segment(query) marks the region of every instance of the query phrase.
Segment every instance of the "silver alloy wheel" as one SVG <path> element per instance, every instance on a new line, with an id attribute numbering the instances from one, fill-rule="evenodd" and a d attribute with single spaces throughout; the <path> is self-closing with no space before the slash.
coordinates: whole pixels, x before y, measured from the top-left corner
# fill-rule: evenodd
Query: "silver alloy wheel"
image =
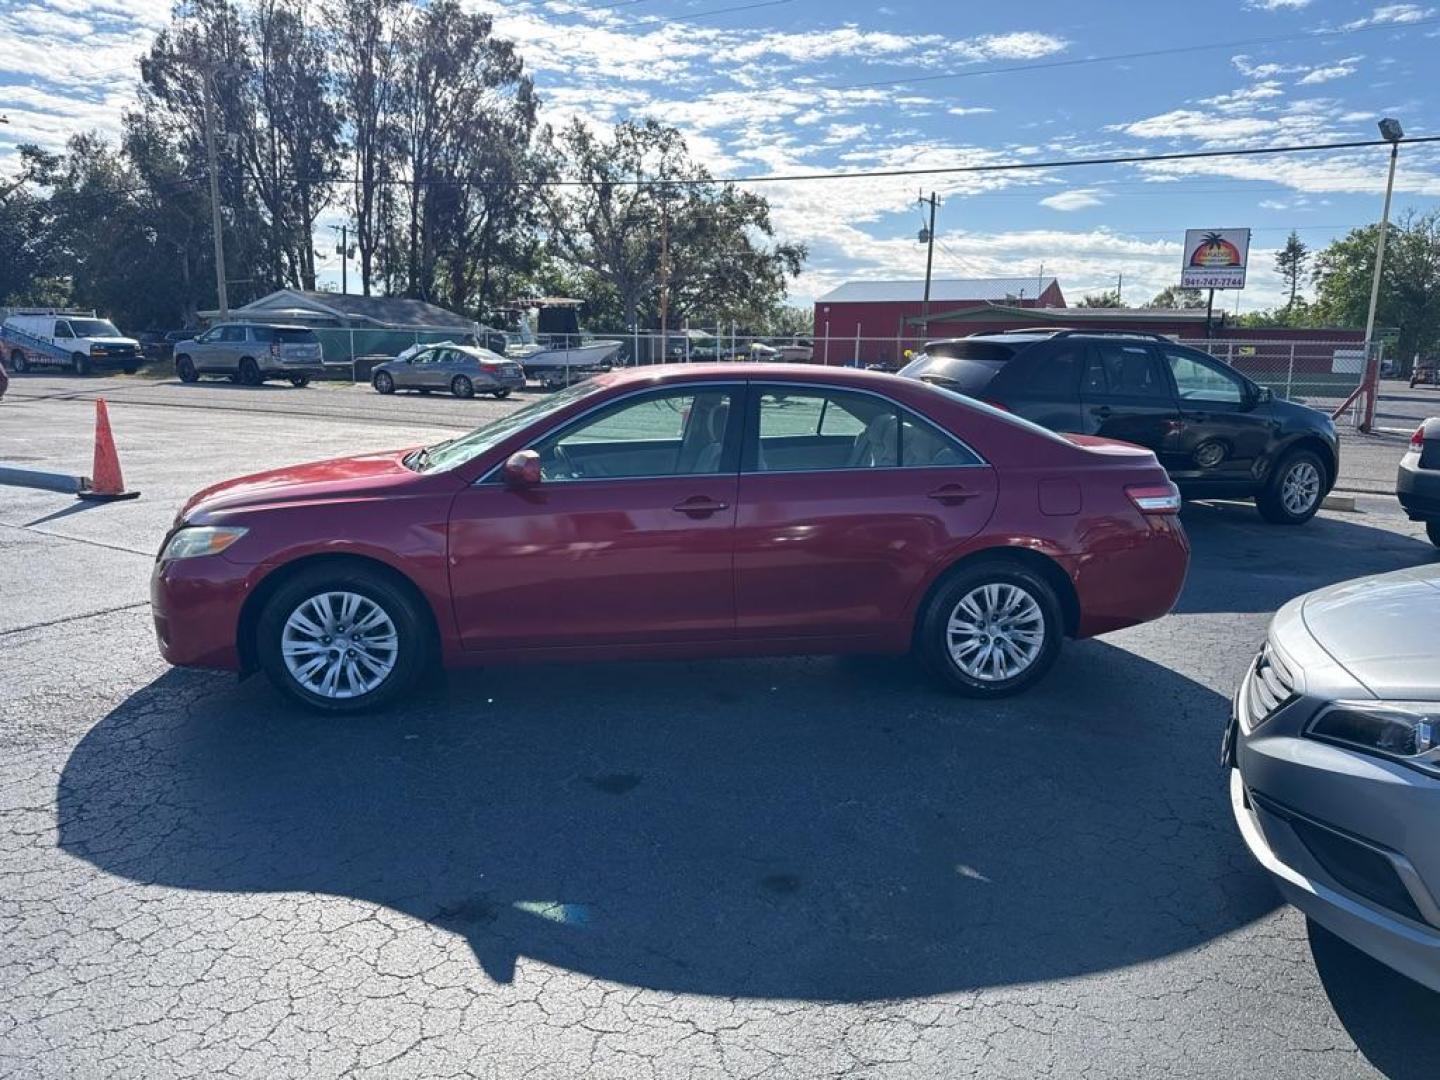
<path id="1" fill-rule="evenodd" d="M 1319 471 L 1313 463 L 1306 459 L 1293 464 L 1283 477 L 1281 488 L 1281 500 L 1288 513 L 1298 516 L 1308 512 L 1319 498 L 1321 483 Z"/>
<path id="2" fill-rule="evenodd" d="M 947 624 L 947 645 L 951 659 L 968 676 L 986 682 L 1003 682 L 1017 677 L 1029 668 L 1040 655 L 1045 639 L 1045 616 L 1037 600 L 1022 587 L 1009 583 L 992 583 L 977 587 L 962 597 L 953 610 Z"/>
<path id="3" fill-rule="evenodd" d="M 305 689 L 322 697 L 338 699 L 359 697 L 375 690 L 392 674 L 398 657 L 399 636 L 394 621 L 380 605 L 368 597 L 349 591 L 322 592 L 301 602 L 287 619 L 281 634 L 281 654 L 289 674 Z"/>

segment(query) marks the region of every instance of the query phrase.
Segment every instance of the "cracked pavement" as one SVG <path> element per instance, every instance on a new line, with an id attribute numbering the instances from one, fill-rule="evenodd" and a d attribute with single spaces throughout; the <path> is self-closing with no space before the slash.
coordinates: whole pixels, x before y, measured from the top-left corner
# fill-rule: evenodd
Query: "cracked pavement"
<path id="1" fill-rule="evenodd" d="M 1325 514 L 1303 530 L 1273 529 L 1241 505 L 1187 506 L 1195 563 L 1177 611 L 1162 622 L 1068 647 L 1048 681 L 1024 698 L 982 705 L 946 696 L 904 659 L 799 659 L 498 669 L 448 676 L 390 714 L 339 721 L 294 711 L 261 680 L 170 669 L 157 656 L 144 603 L 151 555 L 181 499 L 206 482 L 273 464 L 441 437 L 501 405 L 410 400 L 379 420 L 348 407 L 324 414 L 337 391 L 275 391 L 286 409 L 248 407 L 269 397 L 215 386 L 203 411 L 111 400 L 122 463 L 140 501 L 79 509 L 62 496 L 0 488 L 0 1077 L 870 1077 L 1430 1076 L 1440 1041 L 1436 997 L 1356 954 L 1282 904 L 1236 834 L 1216 751 L 1230 696 L 1275 606 L 1311 587 L 1437 557 L 1389 499 L 1361 498 L 1362 514 Z M 0 404 L 0 459 L 85 467 L 92 407 L 74 394 L 32 393 Z"/>

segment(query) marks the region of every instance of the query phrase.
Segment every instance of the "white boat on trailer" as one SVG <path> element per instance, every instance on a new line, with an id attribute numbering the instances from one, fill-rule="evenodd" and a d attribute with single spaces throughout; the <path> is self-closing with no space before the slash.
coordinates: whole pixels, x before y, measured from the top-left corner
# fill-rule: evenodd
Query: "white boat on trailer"
<path id="1" fill-rule="evenodd" d="M 528 378 L 542 383 L 546 388 L 557 389 L 611 368 L 613 358 L 624 343 L 619 340 L 594 338 L 582 332 L 579 325 L 580 300 L 558 297 L 514 301 L 498 311 L 506 317 L 506 330 L 511 342 L 506 351 L 506 356 L 520 361 Z"/>

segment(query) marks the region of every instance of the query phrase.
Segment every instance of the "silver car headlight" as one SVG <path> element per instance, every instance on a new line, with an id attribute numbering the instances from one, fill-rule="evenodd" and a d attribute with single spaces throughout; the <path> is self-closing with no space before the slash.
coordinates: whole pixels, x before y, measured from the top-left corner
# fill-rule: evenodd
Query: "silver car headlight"
<path id="1" fill-rule="evenodd" d="M 1306 734 L 1313 738 L 1378 755 L 1440 777 L 1440 702 L 1338 701 L 1326 708 L 1308 724 Z"/>
<path id="2" fill-rule="evenodd" d="M 170 538 L 160 556 L 162 562 L 222 553 L 249 531 L 242 527 L 210 526 L 189 526 L 180 528 Z"/>

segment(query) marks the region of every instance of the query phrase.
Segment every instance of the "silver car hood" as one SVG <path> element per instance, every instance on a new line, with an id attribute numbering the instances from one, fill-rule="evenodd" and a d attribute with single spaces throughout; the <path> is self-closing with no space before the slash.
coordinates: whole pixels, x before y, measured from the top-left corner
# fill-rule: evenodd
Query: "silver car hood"
<path id="1" fill-rule="evenodd" d="M 1317 644 L 1377 697 L 1394 700 L 1440 700 L 1440 564 L 1431 564 L 1345 582 L 1316 591 L 1298 600 L 1300 619 Z"/>

